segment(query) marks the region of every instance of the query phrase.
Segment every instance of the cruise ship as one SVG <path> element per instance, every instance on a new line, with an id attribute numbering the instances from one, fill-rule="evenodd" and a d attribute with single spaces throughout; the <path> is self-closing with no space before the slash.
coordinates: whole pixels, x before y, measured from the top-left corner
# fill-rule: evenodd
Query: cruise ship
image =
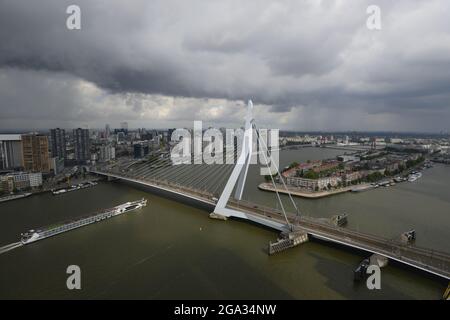
<path id="1" fill-rule="evenodd" d="M 65 232 L 84 226 L 104 220 L 115 216 L 120 215 L 133 210 L 139 209 L 147 205 L 147 200 L 145 199 L 125 203 L 109 209 L 107 209 L 89 216 L 84 217 L 74 221 L 66 222 L 55 225 L 37 230 L 32 229 L 27 232 L 21 234 L 21 240 L 22 244 L 28 244 L 40 240 Z"/>

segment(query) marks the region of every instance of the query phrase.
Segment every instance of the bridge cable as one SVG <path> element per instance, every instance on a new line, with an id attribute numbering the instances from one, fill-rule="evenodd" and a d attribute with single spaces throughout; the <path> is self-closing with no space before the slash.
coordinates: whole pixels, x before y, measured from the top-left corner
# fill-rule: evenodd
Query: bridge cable
<path id="1" fill-rule="evenodd" d="M 275 189 L 276 195 L 280 204 L 283 214 L 287 223 L 287 225 L 291 230 L 291 232 L 293 228 L 291 223 L 289 221 L 286 213 L 284 207 L 283 203 L 280 196 L 274 180 L 273 175 L 270 175 L 271 180 L 273 185 Z M 261 141 L 260 135 L 258 129 L 257 129 L 255 124 L 253 124 L 257 135 L 258 141 Z M 268 166 L 269 163 L 267 158 L 266 155 L 266 151 L 262 152 L 262 153 L 264 157 L 266 165 Z M 269 169 L 270 173 L 271 173 L 270 167 Z"/>
<path id="2" fill-rule="evenodd" d="M 300 215 L 300 212 L 289 190 L 286 185 L 284 180 L 280 172 L 279 171 L 278 166 L 276 166 L 277 173 L 279 177 L 280 181 L 281 180 L 284 187 L 296 211 L 297 217 Z M 259 131 L 257 128 L 255 123 L 253 123 L 253 124 L 258 136 L 258 138 L 260 138 Z M 262 139 L 260 139 L 268 153 L 268 148 L 264 140 Z M 270 153 L 269 156 L 272 164 L 274 161 Z M 265 158 L 266 164 L 267 165 L 268 165 L 266 157 Z M 265 152 L 266 151 L 263 151 L 263 155 L 265 156 Z M 270 173 L 271 171 L 269 167 Z M 275 186 L 274 186 L 275 188 L 277 187 Z"/>

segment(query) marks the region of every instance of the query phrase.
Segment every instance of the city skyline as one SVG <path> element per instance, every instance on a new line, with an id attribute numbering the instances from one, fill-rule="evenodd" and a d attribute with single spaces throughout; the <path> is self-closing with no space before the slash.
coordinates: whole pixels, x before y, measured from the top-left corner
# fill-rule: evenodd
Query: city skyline
<path id="1" fill-rule="evenodd" d="M 0 0 L 0 300 L 148 300 L 151 305 L 150 316 L 219 318 L 223 316 L 279 318 L 302 313 L 296 300 L 450 300 L 450 71 L 450 2 L 442 0 L 282 0 L 127 0 Z"/>
<path id="2" fill-rule="evenodd" d="M 406 131 L 394 130 L 353 130 L 349 129 L 335 130 L 312 130 L 290 129 L 280 129 L 280 132 L 295 134 L 304 134 L 321 135 L 340 134 L 344 135 L 349 134 L 363 134 L 384 136 L 386 137 L 399 135 L 402 136 L 414 135 L 433 136 L 446 136 L 450 135 L 450 130 L 440 130 L 420 131 L 418 130 L 414 131 L 404 130 Z M 51 133 L 52 129 L 71 130 L 80 128 L 82 129 L 86 129 L 93 132 L 106 132 L 105 128 L 100 126 L 96 127 L 82 126 L 75 126 L 64 127 L 32 128 L 1 129 L 0 134 L 15 134 L 38 133 Z M 146 126 L 138 127 L 130 126 L 128 130 L 130 131 L 147 130 L 166 131 L 170 129 L 178 129 L 174 127 L 144 127 Z M 225 126 L 218 126 L 210 125 L 206 122 L 208 128 L 217 128 L 215 129 L 225 128 Z M 119 125 L 110 125 L 110 130 L 121 129 Z M 193 128 L 193 123 L 189 125 L 179 127 L 189 129 Z M 243 126 L 235 125 L 230 128 L 238 128 Z"/>
<path id="3" fill-rule="evenodd" d="M 108 6 L 98 6 L 86 1 L 78 1 L 82 13 L 81 30 L 67 30 L 66 23 L 68 1 L 45 1 L 38 4 L 21 1 L 6 1 L 1 4 L 0 19 L 3 25 L 0 32 L 3 49 L 0 55 L 0 129 L 7 130 L 22 128 L 43 129 L 52 128 L 103 127 L 105 123 L 117 124 L 126 120 L 131 127 L 168 128 L 189 126 L 193 120 L 202 120 L 218 127 L 238 127 L 245 111 L 244 100 L 254 99 L 256 116 L 260 124 L 284 130 L 437 132 L 449 130 L 450 108 L 450 77 L 447 71 L 450 57 L 447 37 L 450 30 L 448 19 L 450 5 L 441 1 L 377 1 L 381 11 L 382 30 L 369 30 L 366 26 L 368 0 L 349 6 L 342 2 L 328 3 L 301 2 L 286 4 L 271 1 L 239 3 L 173 1 L 169 3 L 135 1 L 125 4 L 115 1 L 108 2 Z"/>

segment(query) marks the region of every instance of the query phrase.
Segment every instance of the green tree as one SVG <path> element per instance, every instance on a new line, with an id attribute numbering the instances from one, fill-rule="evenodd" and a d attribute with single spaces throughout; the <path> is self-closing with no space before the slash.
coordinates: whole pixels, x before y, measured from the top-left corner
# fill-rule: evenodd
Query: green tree
<path id="1" fill-rule="evenodd" d="M 293 162 L 289 165 L 289 169 L 293 168 L 298 166 L 300 164 L 297 162 Z"/>
<path id="2" fill-rule="evenodd" d="M 373 173 L 372 173 L 367 176 L 366 179 L 369 182 L 375 182 L 381 179 L 384 176 L 379 172 L 378 171 Z"/>
<path id="3" fill-rule="evenodd" d="M 310 170 L 304 174 L 303 177 L 309 179 L 317 179 L 319 178 L 319 174 L 312 170 Z"/>

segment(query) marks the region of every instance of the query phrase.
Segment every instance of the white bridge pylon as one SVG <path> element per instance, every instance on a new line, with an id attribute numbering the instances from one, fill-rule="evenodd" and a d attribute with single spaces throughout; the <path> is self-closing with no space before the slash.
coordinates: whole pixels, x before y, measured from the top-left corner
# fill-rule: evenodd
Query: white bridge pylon
<path id="1" fill-rule="evenodd" d="M 250 163 L 253 152 L 253 130 L 254 126 L 253 111 L 253 104 L 251 100 L 248 100 L 247 112 L 245 120 L 245 129 L 241 152 L 234 168 L 214 209 L 213 213 L 210 214 L 210 217 L 225 220 L 230 217 L 236 217 L 250 220 L 282 231 L 290 229 L 288 225 L 261 217 L 257 217 L 254 215 L 248 215 L 244 212 L 226 207 L 235 186 L 236 186 L 234 197 L 237 200 L 241 200 Z"/>
<path id="2" fill-rule="evenodd" d="M 243 212 L 226 208 L 228 202 L 236 183 L 238 183 L 235 192 L 234 199 L 241 200 L 244 188 L 249 165 L 252 154 L 253 142 L 253 129 L 252 125 L 253 121 L 253 104 L 251 100 L 248 100 L 247 112 L 245 120 L 245 129 L 242 146 L 242 149 L 236 164 L 228 180 L 211 216 L 217 218 L 223 217 L 225 219 L 228 217 L 233 216 L 243 218 L 247 218 Z"/>

